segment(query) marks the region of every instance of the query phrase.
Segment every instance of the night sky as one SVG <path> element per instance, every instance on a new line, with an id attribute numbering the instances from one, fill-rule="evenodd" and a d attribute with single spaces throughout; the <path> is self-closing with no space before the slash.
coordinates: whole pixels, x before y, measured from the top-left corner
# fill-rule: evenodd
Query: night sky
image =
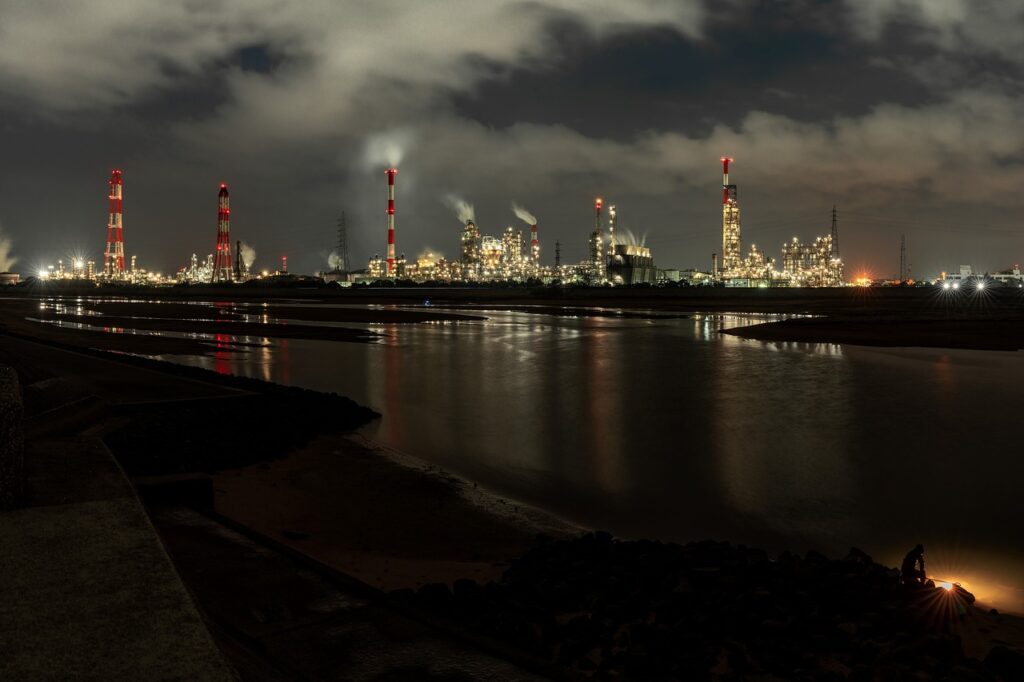
<path id="1" fill-rule="evenodd" d="M 895 275 L 902 233 L 914 275 L 931 276 L 962 263 L 993 272 L 1024 260 L 1020 188 L 1024 186 L 1024 12 L 1017 3 L 952 0 L 743 1 L 595 0 L 372 2 L 237 0 L 0 2 L 0 226 L 23 273 L 77 252 L 102 262 L 110 169 L 124 169 L 126 254 L 138 254 L 140 267 L 167 272 L 214 250 L 218 184 L 228 182 L 232 193 L 232 236 L 256 247 L 256 268 L 274 267 L 283 253 L 298 273 L 326 269 L 339 212 L 346 210 L 353 265 L 385 250 L 386 163 L 397 163 L 397 249 L 412 259 L 427 247 L 457 258 L 460 224 L 442 199 L 453 193 L 474 204 L 482 232 L 496 235 L 508 224 L 527 229 L 509 209 L 514 200 L 538 215 L 544 262 L 553 262 L 555 238 L 561 240 L 564 263 L 584 258 L 595 195 L 618 206 L 621 228 L 646 236 L 658 266 L 710 268 L 710 253 L 720 250 L 720 155 L 732 155 L 742 214 L 744 252 L 754 241 L 777 259 L 782 241 L 827 233 L 833 203 L 840 208 L 840 247 L 850 274 Z"/>

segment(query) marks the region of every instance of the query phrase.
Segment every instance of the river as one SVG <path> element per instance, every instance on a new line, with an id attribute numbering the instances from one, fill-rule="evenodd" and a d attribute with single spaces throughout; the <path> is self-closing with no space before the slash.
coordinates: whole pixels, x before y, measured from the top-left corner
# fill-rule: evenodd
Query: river
<path id="1" fill-rule="evenodd" d="M 720 329 L 760 320 L 749 316 L 695 315 L 686 319 L 634 319 L 495 312 L 484 322 L 368 325 L 385 336 L 378 344 L 279 339 L 245 354 L 219 353 L 209 356 L 166 356 L 168 360 L 346 395 L 381 412 L 383 417 L 365 429 L 365 435 L 384 446 L 426 460 L 502 495 L 550 511 L 570 521 L 625 536 L 681 541 L 712 538 L 800 552 L 813 548 L 840 557 L 853 545 L 894 566 L 915 543 L 924 542 L 930 575 L 960 580 L 983 601 L 1024 613 L 1024 518 L 1016 510 L 1024 468 L 1019 449 L 1024 353 L 767 343 L 720 334 Z"/>

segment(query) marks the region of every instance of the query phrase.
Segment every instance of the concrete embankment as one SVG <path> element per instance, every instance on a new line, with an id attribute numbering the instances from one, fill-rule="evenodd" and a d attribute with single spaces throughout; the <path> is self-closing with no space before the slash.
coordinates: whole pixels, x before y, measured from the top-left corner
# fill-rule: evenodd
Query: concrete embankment
<path id="1" fill-rule="evenodd" d="M 0 511 L 0 679 L 183 679 L 212 680 L 231 679 L 233 674 L 216 647 L 128 481 L 110 453 L 97 437 L 49 434 L 37 421 L 62 416 L 60 394 L 67 388 L 53 381 L 35 405 L 51 404 L 40 413 L 25 415 L 37 434 L 25 443 L 23 464 L 9 464 L 20 456 L 22 400 L 10 367 L 0 369 L 0 446 L 7 498 L 16 507 Z"/>
<path id="2" fill-rule="evenodd" d="M 0 510 L 12 508 L 18 504 L 22 495 L 24 484 L 23 438 L 23 409 L 17 376 L 12 368 L 0 366 Z"/>

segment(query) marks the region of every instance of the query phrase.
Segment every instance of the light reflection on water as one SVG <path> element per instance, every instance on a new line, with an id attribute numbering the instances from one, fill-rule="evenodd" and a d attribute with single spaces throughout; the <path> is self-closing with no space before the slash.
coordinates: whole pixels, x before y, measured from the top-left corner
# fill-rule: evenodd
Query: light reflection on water
<path id="1" fill-rule="evenodd" d="M 1012 509 L 1024 468 L 1018 453 L 1019 382 L 1024 375 L 1024 355 L 1019 353 L 854 347 L 829 344 L 765 343 L 719 334 L 719 329 L 764 321 L 758 316 L 703 315 L 682 321 L 565 317 L 492 311 L 489 322 L 376 326 L 386 336 L 381 344 L 353 344 L 293 339 L 221 358 L 167 358 L 347 395 L 382 412 L 385 417 L 366 429 L 367 435 L 389 447 L 430 461 L 500 493 L 548 509 L 587 526 L 606 528 L 618 534 L 677 540 L 712 537 L 794 551 L 816 548 L 840 556 L 853 544 L 892 566 L 917 542 L 924 542 L 931 571 L 965 579 L 981 600 L 994 600 L 1000 608 L 1024 612 L 1022 520 Z"/>

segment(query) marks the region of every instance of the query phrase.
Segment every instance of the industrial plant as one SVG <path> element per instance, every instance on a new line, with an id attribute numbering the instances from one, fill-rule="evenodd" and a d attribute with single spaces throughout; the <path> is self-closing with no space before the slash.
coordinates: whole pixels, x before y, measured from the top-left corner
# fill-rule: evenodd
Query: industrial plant
<path id="1" fill-rule="evenodd" d="M 500 237 L 482 234 L 475 222 L 471 206 L 460 201 L 460 259 L 451 262 L 427 252 L 410 264 L 404 257 L 394 258 L 395 236 L 394 214 L 396 169 L 388 169 L 387 260 L 375 255 L 369 262 L 367 272 L 369 280 L 399 279 L 420 282 L 554 282 L 600 286 L 655 284 L 666 279 L 665 272 L 657 270 L 650 248 L 641 243 L 624 243 L 616 233 L 618 213 L 615 205 L 608 205 L 607 237 L 605 231 L 604 198 L 596 197 L 594 205 L 594 224 L 588 240 L 588 259 L 574 265 L 562 265 L 556 252 L 555 266 L 541 265 L 537 218 L 517 205 L 513 205 L 514 213 L 530 226 L 530 250 L 525 252 L 523 233 L 509 226 Z M 709 273 L 690 271 L 690 283 L 736 287 L 843 287 L 843 265 L 838 248 L 837 212 L 833 206 L 831 232 L 804 245 L 795 236 L 793 241 L 782 245 L 782 271 L 776 270 L 776 261 L 752 243 L 747 256 L 743 256 L 740 215 L 737 186 L 729 182 L 729 165 L 734 159 L 722 156 L 722 252 L 712 255 L 712 269 Z"/>
<path id="2" fill-rule="evenodd" d="M 782 245 L 782 272 L 775 270 L 775 260 L 770 258 L 752 242 L 748 256 L 742 257 L 740 209 L 736 184 L 729 183 L 729 165 L 734 159 L 722 156 L 722 248 L 720 264 L 717 254 L 712 255 L 712 278 L 730 287 L 759 287 L 780 286 L 803 287 L 832 287 L 843 286 L 843 264 L 839 254 L 837 212 L 833 206 L 831 233 L 814 239 L 812 243 L 803 245 L 796 236 L 791 242 Z"/>
<path id="3" fill-rule="evenodd" d="M 219 184 L 215 251 L 201 260 L 196 253 L 192 254 L 187 265 L 181 266 L 173 276 L 150 272 L 137 266 L 137 256 L 133 255 L 126 261 L 123 216 L 123 189 L 122 170 L 114 169 L 109 180 L 107 229 L 102 269 L 97 269 L 95 261 L 78 256 L 58 260 L 56 264 L 42 268 L 33 274 L 39 279 L 48 281 L 77 280 L 101 283 L 116 283 L 140 285 L 155 285 L 245 282 L 254 279 L 287 273 L 287 259 L 283 256 L 281 269 L 272 272 L 264 271 L 256 273 L 251 270 L 255 257 L 255 250 L 241 241 L 236 241 L 233 250 L 230 233 L 230 194 L 226 183 Z"/>
<path id="4" fill-rule="evenodd" d="M 524 230 L 509 225 L 496 234 L 484 234 L 477 225 L 473 207 L 459 197 L 448 197 L 458 218 L 458 230 L 451 233 L 459 245 L 459 258 L 450 260 L 429 251 L 410 261 L 396 250 L 396 183 L 398 168 L 390 167 L 384 171 L 387 182 L 386 223 L 387 238 L 385 256 L 373 255 L 365 271 L 349 271 L 345 218 L 339 219 L 339 249 L 328 259 L 333 270 L 317 275 L 324 280 L 342 283 L 400 281 L 406 282 L 567 284 L 589 286 L 636 286 L 683 280 L 692 285 L 738 287 L 844 287 L 843 262 L 839 254 L 837 211 L 833 206 L 831 232 L 804 244 L 796 237 L 781 246 L 781 270 L 776 267 L 776 260 L 752 243 L 744 256 L 737 185 L 729 181 L 731 157 L 722 157 L 722 249 L 712 256 L 711 271 L 658 270 L 650 248 L 627 231 L 626 237 L 620 232 L 618 207 L 598 196 L 594 201 L 593 226 L 587 238 L 587 258 L 575 264 L 562 264 L 560 242 L 555 243 L 553 264 L 543 264 L 539 222 L 535 215 L 515 202 L 511 210 L 529 229 L 528 241 Z M 287 274 L 287 257 L 282 257 L 279 270 L 254 272 L 255 249 L 239 240 L 232 245 L 230 227 L 230 194 L 226 182 L 218 187 L 215 250 L 204 258 L 195 253 L 171 277 L 138 268 L 135 254 L 126 260 L 123 215 L 124 198 L 122 172 L 116 168 L 109 179 L 107 231 L 102 267 L 98 269 L 94 261 L 77 256 L 40 270 L 37 277 L 49 280 L 76 280 L 143 285 L 194 284 L 230 284 Z"/>

